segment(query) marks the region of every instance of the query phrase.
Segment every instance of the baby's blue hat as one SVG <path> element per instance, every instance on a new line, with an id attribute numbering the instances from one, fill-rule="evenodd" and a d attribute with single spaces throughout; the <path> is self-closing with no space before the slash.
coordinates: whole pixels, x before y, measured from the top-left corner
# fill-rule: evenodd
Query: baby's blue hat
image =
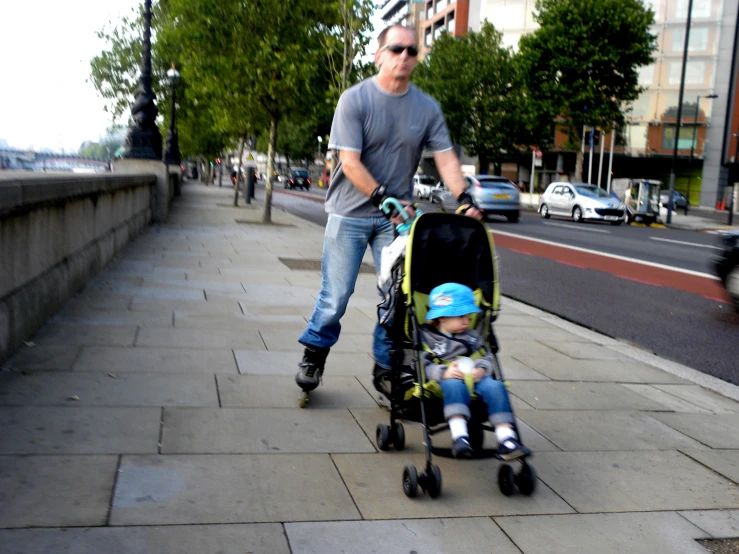
<path id="1" fill-rule="evenodd" d="M 473 292 L 469 287 L 456 283 L 446 283 L 436 287 L 431 290 L 429 297 L 430 308 L 426 316 L 426 320 L 431 320 L 441 317 L 456 317 L 474 313 L 478 313 L 482 310 L 476 305 Z"/>

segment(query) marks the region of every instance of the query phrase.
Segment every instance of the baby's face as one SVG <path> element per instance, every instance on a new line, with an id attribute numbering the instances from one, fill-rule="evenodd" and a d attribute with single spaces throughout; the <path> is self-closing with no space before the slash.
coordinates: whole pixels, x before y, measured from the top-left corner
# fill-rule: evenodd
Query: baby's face
<path id="1" fill-rule="evenodd" d="M 442 332 L 449 334 L 458 334 L 466 331 L 469 327 L 470 320 L 469 315 L 462 315 L 464 316 L 450 317 L 440 317 L 439 327 Z"/>

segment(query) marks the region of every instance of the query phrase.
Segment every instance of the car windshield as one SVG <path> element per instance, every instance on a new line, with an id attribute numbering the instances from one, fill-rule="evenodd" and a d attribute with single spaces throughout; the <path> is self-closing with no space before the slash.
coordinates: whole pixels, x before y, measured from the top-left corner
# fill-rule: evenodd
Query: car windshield
<path id="1" fill-rule="evenodd" d="M 434 185 L 434 179 L 431 177 L 425 176 L 427 177 L 418 177 L 418 181 L 420 184 L 433 185 Z"/>
<path id="2" fill-rule="evenodd" d="M 493 178 L 482 178 L 478 177 L 477 179 L 483 188 L 516 188 L 514 184 L 507 179 Z"/>
<path id="3" fill-rule="evenodd" d="M 601 188 L 596 186 L 575 186 L 576 191 L 580 194 L 587 197 L 594 198 L 609 198 L 610 196 L 608 192 Z"/>
<path id="4" fill-rule="evenodd" d="M 307 178 L 308 174 L 307 170 L 303 169 L 299 170 L 292 170 L 292 176 L 294 177 L 303 178 Z"/>

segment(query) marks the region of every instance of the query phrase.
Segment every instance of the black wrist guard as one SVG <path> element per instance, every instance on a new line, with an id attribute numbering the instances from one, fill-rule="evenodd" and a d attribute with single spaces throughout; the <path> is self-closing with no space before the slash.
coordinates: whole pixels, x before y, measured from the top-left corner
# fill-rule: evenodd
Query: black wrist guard
<path id="1" fill-rule="evenodd" d="M 388 187 L 381 185 L 374 190 L 370 196 L 371 201 L 376 207 L 380 208 L 381 204 L 386 198 L 385 194 Z"/>
<path id="2" fill-rule="evenodd" d="M 476 205 L 471 195 L 466 190 L 457 197 L 457 201 L 460 205 L 458 209 L 457 208 L 457 213 L 463 214 L 467 212 L 470 208 L 474 208 L 479 209 Z"/>

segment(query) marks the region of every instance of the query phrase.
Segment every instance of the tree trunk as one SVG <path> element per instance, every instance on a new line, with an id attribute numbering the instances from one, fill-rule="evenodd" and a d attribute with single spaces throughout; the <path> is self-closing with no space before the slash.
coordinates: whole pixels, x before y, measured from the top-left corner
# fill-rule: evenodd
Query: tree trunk
<path id="1" fill-rule="evenodd" d="M 581 144 L 580 148 L 577 150 L 575 172 L 575 181 L 581 183 L 583 182 L 582 178 L 584 159 L 584 142 L 585 136 L 583 132 L 580 140 Z"/>
<path id="2" fill-rule="evenodd" d="M 239 157 L 239 161 L 237 170 L 236 181 L 234 184 L 234 197 L 233 206 L 238 207 L 239 185 L 241 181 L 243 152 L 244 150 L 247 132 L 245 131 L 241 139 L 240 146 Z"/>
<path id="3" fill-rule="evenodd" d="M 268 177 L 265 189 L 264 212 L 263 211 L 262 223 L 272 223 L 271 216 L 271 210 L 273 187 L 275 160 L 274 161 L 275 156 L 277 136 L 277 125 L 278 121 L 276 115 L 271 115 L 270 134 L 268 150 Z"/>

